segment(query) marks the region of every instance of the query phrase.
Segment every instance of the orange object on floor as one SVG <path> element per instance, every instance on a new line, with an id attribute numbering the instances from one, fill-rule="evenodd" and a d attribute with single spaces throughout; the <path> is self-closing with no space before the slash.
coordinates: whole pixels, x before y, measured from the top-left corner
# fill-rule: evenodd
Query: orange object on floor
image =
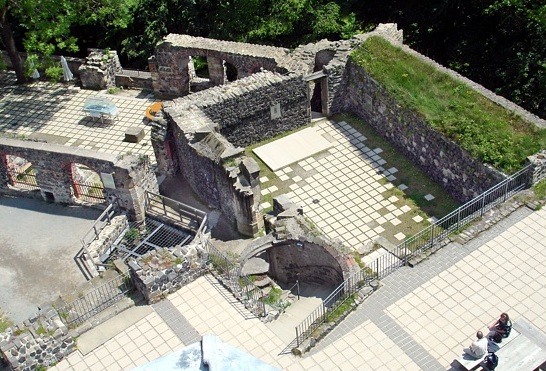
<path id="1" fill-rule="evenodd" d="M 163 105 L 162 102 L 156 102 L 146 109 L 145 114 L 145 115 L 148 119 L 153 120 L 155 119 L 155 114 L 162 109 Z"/>

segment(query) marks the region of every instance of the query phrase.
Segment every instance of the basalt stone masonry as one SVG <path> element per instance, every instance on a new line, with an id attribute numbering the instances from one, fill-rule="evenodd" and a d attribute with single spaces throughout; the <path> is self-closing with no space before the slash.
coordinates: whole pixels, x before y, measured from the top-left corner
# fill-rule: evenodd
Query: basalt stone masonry
<path id="1" fill-rule="evenodd" d="M 311 122 L 307 110 L 307 83 L 298 78 L 293 78 L 270 72 L 261 72 L 230 84 L 219 86 L 172 101 L 164 103 L 164 113 L 166 120 L 162 126 L 154 125 L 152 136 L 160 171 L 170 174 L 180 171 L 196 193 L 213 206 L 223 211 L 226 216 L 236 223 L 239 231 L 247 235 L 255 235 L 263 226 L 262 211 L 260 207 L 259 167 L 253 160 L 242 155 L 244 147 L 282 132 L 288 131 Z"/>
<path id="2" fill-rule="evenodd" d="M 79 164 L 84 165 L 103 177 L 111 178 L 112 184 L 104 184 L 107 199 L 116 198 L 121 206 L 127 213 L 131 219 L 140 220 L 145 216 L 145 191 L 158 193 L 158 186 L 156 177 L 146 156 L 135 156 L 131 155 L 117 156 L 85 149 L 38 142 L 0 138 L 0 193 L 14 195 L 19 197 L 24 196 L 40 198 L 50 201 L 70 204 L 81 203 L 74 195 L 74 179 L 73 164 Z M 27 191 L 15 188 L 11 184 L 12 170 L 13 165 L 7 160 L 9 156 L 15 156 L 31 163 L 36 173 L 37 190 Z"/>

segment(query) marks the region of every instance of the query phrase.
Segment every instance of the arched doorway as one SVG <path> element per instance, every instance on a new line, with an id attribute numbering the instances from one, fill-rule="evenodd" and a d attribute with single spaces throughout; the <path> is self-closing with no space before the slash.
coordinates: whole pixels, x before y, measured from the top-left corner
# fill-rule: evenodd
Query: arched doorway
<path id="1" fill-rule="evenodd" d="M 38 185 L 36 177 L 37 173 L 31 162 L 24 158 L 18 156 L 12 155 L 6 155 L 5 160 L 7 165 L 8 173 L 9 185 L 19 189 L 32 190 L 38 190 L 40 189 Z"/>
<path id="2" fill-rule="evenodd" d="M 72 186 L 74 197 L 77 201 L 95 204 L 101 204 L 106 202 L 106 197 L 102 180 L 99 173 L 84 164 L 74 163 L 71 166 L 71 172 Z"/>

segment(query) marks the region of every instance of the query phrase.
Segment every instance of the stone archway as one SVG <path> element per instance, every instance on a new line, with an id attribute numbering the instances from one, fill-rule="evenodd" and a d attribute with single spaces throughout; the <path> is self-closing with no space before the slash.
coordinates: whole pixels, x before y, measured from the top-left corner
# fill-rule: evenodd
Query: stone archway
<path id="1" fill-rule="evenodd" d="M 101 204 L 106 202 L 106 200 L 103 183 L 99 173 L 87 166 L 79 163 L 71 163 L 71 186 L 73 190 L 74 197 L 77 201 L 95 204 Z"/>

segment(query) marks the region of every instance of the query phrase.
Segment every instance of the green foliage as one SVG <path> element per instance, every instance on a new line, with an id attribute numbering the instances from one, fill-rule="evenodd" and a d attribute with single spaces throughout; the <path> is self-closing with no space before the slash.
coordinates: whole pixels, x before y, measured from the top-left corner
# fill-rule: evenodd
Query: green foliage
<path id="1" fill-rule="evenodd" d="M 540 199 L 546 199 L 546 179 L 542 179 L 542 180 L 535 184 L 532 188 L 532 189 L 536 196 Z"/>
<path id="2" fill-rule="evenodd" d="M 328 310 L 326 316 L 326 322 L 334 322 L 341 317 L 346 313 L 352 310 L 356 297 L 356 293 L 355 293 L 347 297 L 346 295 L 339 300 L 345 300 L 343 303 L 336 307 L 332 310 Z"/>
<path id="3" fill-rule="evenodd" d="M 273 287 L 268 294 L 263 300 L 265 304 L 272 305 L 274 305 L 278 303 L 281 299 L 282 291 L 283 293 L 282 289 L 275 287 Z"/>
<path id="4" fill-rule="evenodd" d="M 546 146 L 546 130 L 537 128 L 492 102 L 465 85 L 453 79 L 446 74 L 410 55 L 381 38 L 373 37 L 351 55 L 352 60 L 373 75 L 400 102 L 406 107 L 423 115 L 429 124 L 441 132 L 448 138 L 454 140 L 475 157 L 503 171 L 510 173 L 517 171 L 523 164 L 527 156 L 536 152 Z"/>
<path id="5" fill-rule="evenodd" d="M 6 330 L 14 325 L 12 321 L 4 315 L 0 313 L 0 333 L 4 332 Z"/>
<path id="6" fill-rule="evenodd" d="M 131 228 L 125 233 L 124 238 L 130 241 L 133 241 L 138 239 L 139 237 L 140 239 L 140 231 L 137 229 L 139 228 Z"/>
<path id="7" fill-rule="evenodd" d="M 56 67 L 52 66 L 46 68 L 45 73 L 46 77 L 50 80 L 54 82 L 60 82 L 63 77 L 63 71 L 62 67 Z"/>

